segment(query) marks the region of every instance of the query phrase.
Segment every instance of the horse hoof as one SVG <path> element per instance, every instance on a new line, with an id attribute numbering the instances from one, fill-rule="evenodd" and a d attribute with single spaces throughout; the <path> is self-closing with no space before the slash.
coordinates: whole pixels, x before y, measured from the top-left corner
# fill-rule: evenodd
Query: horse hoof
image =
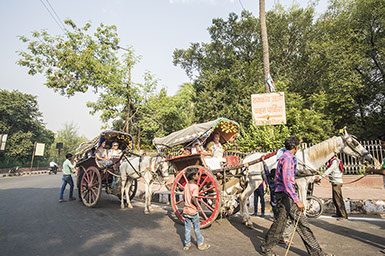
<path id="1" fill-rule="evenodd" d="M 148 215 L 149 213 L 149 211 L 147 210 L 143 212 L 145 213 L 143 214 Z"/>
<path id="2" fill-rule="evenodd" d="M 121 205 L 121 209 L 124 209 L 126 207 L 123 205 Z"/>
<path id="3" fill-rule="evenodd" d="M 134 207 L 130 204 L 129 206 L 128 204 L 128 208 L 132 208 Z"/>

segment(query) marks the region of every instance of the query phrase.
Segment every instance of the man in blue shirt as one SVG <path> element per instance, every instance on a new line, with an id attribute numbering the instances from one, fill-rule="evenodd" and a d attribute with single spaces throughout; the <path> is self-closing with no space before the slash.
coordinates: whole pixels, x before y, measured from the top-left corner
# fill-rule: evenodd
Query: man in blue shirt
<path id="1" fill-rule="evenodd" d="M 320 256 L 329 255 L 322 251 L 311 230 L 306 217 L 302 212 L 304 212 L 305 208 L 304 204 L 300 201 L 296 192 L 294 182 L 296 165 L 294 157 L 299 148 L 299 141 L 298 137 L 290 137 L 285 140 L 285 146 L 286 150 L 282 155 L 278 161 L 277 169 L 275 178 L 276 184 L 276 194 L 277 198 L 276 215 L 274 221 L 267 233 L 264 240 L 261 245 L 262 255 L 275 255 L 272 249 L 279 241 L 285 228 L 287 218 L 290 218 L 294 224 L 299 218 L 297 230 L 306 248 L 309 255 Z"/>
<path id="2" fill-rule="evenodd" d="M 62 177 L 63 183 L 60 192 L 59 202 L 65 202 L 65 199 L 64 201 L 63 196 L 67 183 L 70 185 L 69 197 L 69 201 L 72 201 L 77 199 L 73 197 L 73 186 L 74 188 L 73 180 L 71 175 L 73 171 L 71 170 L 75 168 L 76 164 L 74 160 L 73 161 L 73 156 L 70 152 L 66 155 L 66 159 L 63 163 L 63 179 Z"/>

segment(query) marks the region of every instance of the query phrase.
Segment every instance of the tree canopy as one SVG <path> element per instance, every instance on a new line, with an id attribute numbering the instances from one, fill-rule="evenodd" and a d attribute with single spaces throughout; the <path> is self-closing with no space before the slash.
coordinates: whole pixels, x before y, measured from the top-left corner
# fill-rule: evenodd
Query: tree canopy
<path id="1" fill-rule="evenodd" d="M 287 122 L 289 133 L 299 135 L 304 142 L 318 142 L 334 134 L 335 130 L 344 126 L 361 138 L 372 138 L 379 135 L 384 120 L 384 73 L 383 69 L 384 59 L 384 2 L 377 0 L 362 1 L 352 0 L 348 1 L 336 0 L 331 2 L 327 11 L 317 19 L 312 6 L 304 8 L 294 5 L 286 10 L 281 5 L 276 5 L 275 9 L 266 13 L 268 37 L 270 52 L 270 69 L 278 90 L 286 92 Z M 174 54 L 174 64 L 182 67 L 193 80 L 193 85 L 196 91 L 196 111 L 197 121 L 202 121 L 220 116 L 231 117 L 242 124 L 249 133 L 245 138 L 249 138 L 255 130 L 262 133 L 265 128 L 252 128 L 250 94 L 263 93 L 262 52 L 259 20 L 244 10 L 240 17 L 232 12 L 226 21 L 221 18 L 213 20 L 212 26 L 208 30 L 212 41 L 204 43 L 192 43 L 188 49 L 175 49 Z"/>
<path id="2" fill-rule="evenodd" d="M 107 26 L 103 24 L 96 28 L 93 34 L 89 33 L 92 25 L 88 23 L 79 28 L 72 20 L 68 19 L 64 22 L 68 27 L 64 35 L 52 36 L 46 30 L 32 32 L 32 37 L 20 36 L 20 40 L 28 44 L 27 50 L 19 52 L 18 65 L 27 67 L 29 75 L 43 74 L 46 79 L 45 85 L 57 92 L 68 97 L 72 96 L 76 93 L 83 93 L 91 89 L 100 95 L 96 102 L 88 102 L 87 106 L 91 108 L 91 113 L 101 112 L 100 118 L 105 124 L 119 117 L 123 111 L 127 121 L 135 110 L 134 104 L 137 99 L 137 87 L 131 80 L 131 68 L 140 60 L 140 56 L 136 56 L 132 48 L 127 49 L 119 46 L 119 39 L 116 26 Z M 118 52 L 121 48 L 125 52 Z"/>
<path id="3" fill-rule="evenodd" d="M 55 159 L 58 163 L 58 149 L 56 149 L 56 144 L 60 142 L 63 143 L 63 147 L 61 150 L 60 162 L 64 161 L 65 159 L 65 154 L 70 153 L 75 154 L 75 149 L 82 143 L 90 141 L 85 137 L 79 135 L 78 131 L 78 127 L 73 123 L 68 123 L 68 122 L 63 124 L 63 128 L 57 131 L 57 134 L 55 134 L 55 140 L 53 144 L 51 146 L 49 150 L 49 154 L 50 158 Z"/>
<path id="4" fill-rule="evenodd" d="M 43 122 L 41 113 L 38 107 L 37 96 L 23 93 L 16 90 L 12 91 L 0 90 L 0 134 L 8 134 L 8 136 L 5 150 L 0 152 L 1 165 L 7 166 L 13 163 L 21 165 L 31 160 L 32 155 L 35 142 L 44 143 L 46 144 L 46 150 L 54 140 L 54 133 L 46 128 Z"/>
<path id="5" fill-rule="evenodd" d="M 191 83 L 182 85 L 176 95 L 169 96 L 164 88 L 157 92 L 158 80 L 151 72 L 144 73 L 144 84 L 131 82 L 131 69 L 140 59 L 130 47 L 125 54 L 119 54 L 120 40 L 115 26 L 100 25 L 92 35 L 90 23 L 80 28 L 70 20 L 65 21 L 68 27 L 64 35 L 52 36 L 45 31 L 33 32 L 31 40 L 22 35 L 21 40 L 28 43 L 28 49 L 20 52 L 19 65 L 27 67 L 31 75 L 40 73 L 46 76 L 46 85 L 64 95 L 69 96 L 92 89 L 99 94 L 98 100 L 87 104 L 93 113 L 100 112 L 101 120 L 107 123 L 112 121 L 113 128 L 131 133 L 137 138 L 137 148 L 142 144 L 150 146 L 153 137 L 166 135 L 197 122 L 205 122 L 223 116 L 239 122 L 243 128 L 239 146 L 250 149 L 280 146 L 282 139 L 289 134 L 298 135 L 304 142 L 318 142 L 332 136 L 340 128 L 347 126 L 349 131 L 363 139 L 375 138 L 382 133 L 385 119 L 385 73 L 384 69 L 385 39 L 385 2 L 381 0 L 331 0 L 326 12 L 317 17 L 312 5 L 305 8 L 294 5 L 287 9 L 277 4 L 274 9 L 266 13 L 266 20 L 270 60 L 270 71 L 278 91 L 285 92 L 286 101 L 287 125 L 271 127 L 254 127 L 252 123 L 250 94 L 264 93 L 264 80 L 260 20 L 245 10 L 240 15 L 231 12 L 227 19 L 214 18 L 208 30 L 210 42 L 192 42 L 187 49 L 176 49 L 173 54 L 173 63 L 182 68 L 191 79 Z"/>

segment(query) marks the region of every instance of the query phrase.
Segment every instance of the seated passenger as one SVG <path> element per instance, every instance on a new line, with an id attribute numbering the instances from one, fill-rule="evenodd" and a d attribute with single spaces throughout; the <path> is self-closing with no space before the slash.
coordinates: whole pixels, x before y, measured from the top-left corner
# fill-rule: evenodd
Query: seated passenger
<path id="1" fill-rule="evenodd" d="M 215 132 L 213 141 L 210 142 L 207 146 L 207 150 L 210 152 L 212 152 L 214 157 L 216 157 L 222 161 L 223 159 L 223 153 L 225 149 L 223 147 L 220 142 L 220 134 Z"/>
<path id="2" fill-rule="evenodd" d="M 98 165 L 105 166 L 112 164 L 112 160 L 111 162 L 107 155 L 107 150 L 105 149 L 106 143 L 106 141 L 103 141 L 96 151 L 95 154 L 96 161 L 100 164 Z"/>
<path id="3" fill-rule="evenodd" d="M 205 156 L 214 156 L 214 154 L 206 151 L 203 146 L 201 140 L 203 139 L 197 139 L 197 141 L 196 139 L 192 145 L 191 152 L 191 154 L 195 154 L 200 153 Z"/>
<path id="4" fill-rule="evenodd" d="M 217 158 L 213 156 L 215 155 L 211 152 L 207 152 L 206 149 L 205 151 L 200 140 L 198 138 L 193 144 L 191 151 L 192 154 L 201 153 L 203 159 L 206 165 L 209 169 L 220 169 L 221 167 L 221 161 Z"/>
<path id="5" fill-rule="evenodd" d="M 119 145 L 118 142 L 114 142 L 112 145 L 112 147 L 108 152 L 108 158 L 111 159 L 118 159 L 120 158 L 122 154 L 122 150 L 119 149 Z"/>

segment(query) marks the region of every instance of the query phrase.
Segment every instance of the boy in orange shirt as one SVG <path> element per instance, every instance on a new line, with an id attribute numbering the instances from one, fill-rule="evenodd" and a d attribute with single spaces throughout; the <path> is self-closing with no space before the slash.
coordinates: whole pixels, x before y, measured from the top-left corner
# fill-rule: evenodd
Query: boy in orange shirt
<path id="1" fill-rule="evenodd" d="M 188 181 L 184 189 L 184 198 L 185 204 L 183 210 L 183 216 L 185 219 L 185 237 L 184 246 L 185 244 L 184 250 L 187 251 L 191 248 L 191 224 L 193 224 L 195 234 L 197 239 L 198 245 L 198 250 L 205 250 L 210 248 L 210 245 L 204 243 L 204 239 L 200 232 L 200 228 L 199 215 L 198 210 L 199 206 L 197 198 L 199 190 L 199 187 L 194 183 L 199 179 L 198 172 L 198 168 L 190 168 L 186 170 L 185 175 Z"/>

